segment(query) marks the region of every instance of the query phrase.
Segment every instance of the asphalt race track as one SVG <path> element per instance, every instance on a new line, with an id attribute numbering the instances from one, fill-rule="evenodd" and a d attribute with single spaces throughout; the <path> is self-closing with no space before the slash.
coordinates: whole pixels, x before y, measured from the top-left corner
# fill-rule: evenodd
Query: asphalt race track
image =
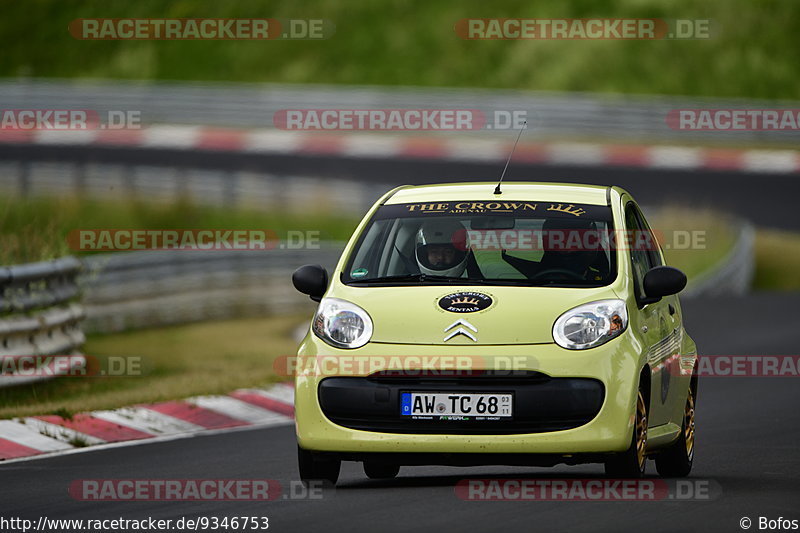
<path id="1" fill-rule="evenodd" d="M 358 158 L 316 155 L 286 155 L 162 149 L 143 150 L 135 148 L 90 146 L 80 149 L 70 146 L 0 145 L 0 159 L 45 162 L 68 162 L 79 164 L 100 163 L 186 167 L 193 168 L 266 172 L 279 176 L 314 176 L 325 178 L 353 179 L 365 182 L 383 184 L 387 189 L 400 184 L 417 184 L 460 181 L 493 181 L 499 178 L 504 164 L 496 162 L 463 162 L 416 158 Z M 605 166 L 553 165 L 526 162 L 512 159 L 505 180 L 510 181 L 558 181 L 620 186 L 628 190 L 643 205 L 674 204 L 711 207 L 736 214 L 758 225 L 793 230 L 800 230 L 800 217 L 796 216 L 800 185 L 797 174 L 785 173 L 749 172 L 730 170 L 686 170 Z"/>
<path id="2" fill-rule="evenodd" d="M 455 496 L 454 485 L 466 477 L 583 478 L 602 475 L 600 465 L 555 468 L 479 467 L 465 469 L 438 467 L 404 467 L 396 480 L 374 481 L 366 479 L 359 463 L 344 463 L 338 487 L 325 491 L 322 500 L 279 500 L 268 502 L 79 502 L 68 495 L 68 486 L 76 479 L 137 479 L 258 478 L 277 479 L 284 488 L 297 480 L 293 427 L 252 430 L 96 451 L 0 466 L 1 516 L 64 518 L 172 518 L 206 516 L 269 516 L 270 531 L 621 531 L 742 531 L 738 523 L 744 515 L 754 520 L 751 529 L 758 530 L 758 517 L 800 519 L 797 494 L 800 481 L 800 421 L 796 378 L 742 378 L 709 377 L 701 382 L 698 398 L 698 440 L 693 479 L 710 480 L 720 493 L 713 499 L 695 501 L 593 502 L 484 502 L 464 501 Z M 733 297 L 684 303 L 686 325 L 704 354 L 797 354 L 797 329 L 800 317 L 797 296 L 789 293 L 758 293 L 742 298 Z M 648 464 L 648 473 L 656 473 L 653 463 Z"/>

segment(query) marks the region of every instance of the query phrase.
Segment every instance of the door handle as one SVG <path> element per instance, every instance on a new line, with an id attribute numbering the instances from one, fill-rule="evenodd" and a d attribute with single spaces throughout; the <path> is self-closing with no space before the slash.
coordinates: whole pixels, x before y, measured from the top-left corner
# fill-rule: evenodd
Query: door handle
<path id="1" fill-rule="evenodd" d="M 648 329 L 648 327 L 647 325 L 643 325 L 641 328 L 641 330 L 643 333 L 647 333 Z"/>

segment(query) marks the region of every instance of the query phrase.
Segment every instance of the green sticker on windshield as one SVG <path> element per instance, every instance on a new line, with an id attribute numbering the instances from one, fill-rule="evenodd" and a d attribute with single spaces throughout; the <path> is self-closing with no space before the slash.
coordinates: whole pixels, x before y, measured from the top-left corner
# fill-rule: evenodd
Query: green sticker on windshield
<path id="1" fill-rule="evenodd" d="M 360 268 L 355 270 L 351 272 L 351 277 L 356 278 L 367 276 L 368 270 L 364 268 Z"/>

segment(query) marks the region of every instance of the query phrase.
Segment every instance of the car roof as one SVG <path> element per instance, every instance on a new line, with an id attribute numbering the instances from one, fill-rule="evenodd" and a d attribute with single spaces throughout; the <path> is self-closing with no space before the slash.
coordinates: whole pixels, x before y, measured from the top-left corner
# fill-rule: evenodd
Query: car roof
<path id="1" fill-rule="evenodd" d="M 502 194 L 498 195 L 493 194 L 497 182 L 470 182 L 433 184 L 400 188 L 384 202 L 385 205 L 421 202 L 470 201 L 535 201 L 608 205 L 609 186 L 566 183 L 534 182 L 516 182 L 504 182 L 501 187 Z"/>

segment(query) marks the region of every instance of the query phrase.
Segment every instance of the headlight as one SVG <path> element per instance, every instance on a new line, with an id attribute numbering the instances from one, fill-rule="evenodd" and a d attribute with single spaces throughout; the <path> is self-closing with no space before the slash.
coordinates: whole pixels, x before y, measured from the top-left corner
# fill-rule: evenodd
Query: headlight
<path id="1" fill-rule="evenodd" d="M 315 334 L 327 343 L 338 348 L 352 349 L 361 347 L 368 342 L 372 335 L 373 327 L 371 319 L 365 311 L 353 303 L 334 298 L 326 298 L 321 301 L 313 321 L 312 329 Z"/>
<path id="2" fill-rule="evenodd" d="M 556 343 L 563 348 L 578 350 L 586 349 L 598 346 L 617 336 L 623 332 L 627 325 L 628 319 L 626 306 L 623 300 L 611 299 L 593 302 L 576 307 L 562 314 L 556 321 L 553 327 L 553 336 Z"/>

